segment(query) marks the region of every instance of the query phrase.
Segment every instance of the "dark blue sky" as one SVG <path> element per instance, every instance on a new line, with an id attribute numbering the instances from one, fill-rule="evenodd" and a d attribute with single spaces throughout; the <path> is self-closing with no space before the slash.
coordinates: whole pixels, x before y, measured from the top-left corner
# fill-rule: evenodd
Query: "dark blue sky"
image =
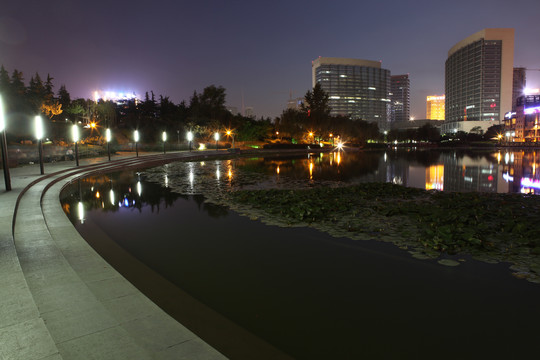
<path id="1" fill-rule="evenodd" d="M 302 97 L 311 86 L 311 61 L 317 57 L 347 57 L 382 61 L 382 66 L 395 74 L 410 73 L 412 116 L 425 118 L 425 99 L 427 95 L 444 93 L 444 64 L 449 49 L 462 39 L 484 28 L 495 27 L 511 27 L 516 29 L 515 50 L 515 65 L 540 69 L 540 0 L 501 0 L 407 1 L 403 0 L 371 1 L 220 1 L 216 0 L 178 1 L 171 0 L 129 1 L 16 0 L 3 3 L 0 15 L 0 61 L 10 73 L 15 68 L 24 72 L 26 83 L 37 70 L 44 79 L 49 72 L 55 79 L 56 91 L 64 83 L 73 97 L 91 98 L 94 89 L 134 91 L 141 95 L 150 90 L 157 94 L 167 95 L 176 103 L 189 99 L 194 90 L 200 91 L 210 84 L 226 87 L 228 105 L 240 108 L 243 94 L 245 106 L 252 106 L 257 116 L 278 116 L 285 107 L 291 90 L 294 97 Z M 540 71 L 528 71 L 528 86 L 540 87 Z"/>

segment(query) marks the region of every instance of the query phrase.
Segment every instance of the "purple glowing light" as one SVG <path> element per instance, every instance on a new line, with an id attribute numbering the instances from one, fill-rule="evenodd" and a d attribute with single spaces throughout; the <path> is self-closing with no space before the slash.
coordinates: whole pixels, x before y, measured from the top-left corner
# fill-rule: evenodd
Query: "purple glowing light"
<path id="1" fill-rule="evenodd" d="M 524 113 L 527 115 L 534 114 L 532 113 L 540 112 L 540 105 L 539 107 L 535 107 L 529 108 L 524 109 Z"/>
<path id="2" fill-rule="evenodd" d="M 521 181 L 521 186 L 524 187 L 531 188 L 540 189 L 540 181 L 535 179 L 527 178 L 522 178 Z"/>

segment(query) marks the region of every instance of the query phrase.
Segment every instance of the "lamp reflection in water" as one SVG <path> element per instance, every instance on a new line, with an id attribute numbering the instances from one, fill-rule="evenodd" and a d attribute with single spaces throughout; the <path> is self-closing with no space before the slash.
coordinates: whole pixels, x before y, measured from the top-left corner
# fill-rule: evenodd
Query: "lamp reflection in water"
<path id="1" fill-rule="evenodd" d="M 78 203 L 78 217 L 82 225 L 83 223 L 84 225 L 84 219 L 85 221 L 84 214 L 84 207 L 82 202 L 80 200 Z"/>
<path id="2" fill-rule="evenodd" d="M 228 179 L 229 183 L 231 182 L 233 177 L 232 166 L 232 162 L 231 160 L 227 160 L 228 175 Z"/>
<path id="3" fill-rule="evenodd" d="M 312 180 L 313 180 L 313 169 L 314 165 L 312 161 L 310 161 L 309 164 L 309 179 Z"/>
<path id="4" fill-rule="evenodd" d="M 193 190 L 194 178 L 193 163 L 189 163 L 188 165 L 189 169 L 188 179 L 189 179 L 190 186 L 191 190 Z"/>
<path id="5" fill-rule="evenodd" d="M 220 161 L 216 161 L 216 179 L 218 182 L 219 184 L 220 176 L 220 163 L 221 165 Z"/>

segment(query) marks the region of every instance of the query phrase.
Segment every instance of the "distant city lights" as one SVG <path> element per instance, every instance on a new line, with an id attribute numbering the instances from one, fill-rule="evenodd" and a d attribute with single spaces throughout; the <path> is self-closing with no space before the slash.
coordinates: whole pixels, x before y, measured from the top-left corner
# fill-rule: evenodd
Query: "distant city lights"
<path id="1" fill-rule="evenodd" d="M 93 92 L 94 96 L 93 97 L 95 102 L 98 102 L 100 100 L 117 102 L 122 102 L 132 100 L 139 101 L 140 99 L 138 95 L 134 92 L 127 92 L 107 91 L 97 90 Z"/>
<path id="2" fill-rule="evenodd" d="M 524 90 L 524 94 L 527 95 L 531 95 L 540 94 L 540 89 L 536 88 L 525 88 Z"/>

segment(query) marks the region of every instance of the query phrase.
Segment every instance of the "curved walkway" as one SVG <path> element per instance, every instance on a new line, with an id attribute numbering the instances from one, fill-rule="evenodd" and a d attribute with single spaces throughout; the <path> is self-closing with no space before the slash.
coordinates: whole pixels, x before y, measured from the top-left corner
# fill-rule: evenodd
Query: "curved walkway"
<path id="1" fill-rule="evenodd" d="M 2 177 L 0 187 L 0 359 L 223 359 L 222 355 L 164 312 L 126 280 L 94 251 L 81 237 L 63 212 L 58 197 L 63 186 L 71 180 L 84 174 L 147 164 L 159 164 L 194 155 L 186 152 L 161 155 L 148 155 L 138 158 L 117 156 L 109 163 L 106 158 L 81 160 L 81 167 L 75 167 L 73 162 L 45 164 L 46 175 L 39 175 L 39 165 L 32 165 L 11 169 L 12 191 L 6 192 Z M 206 156 L 216 154 L 207 151 Z"/>

